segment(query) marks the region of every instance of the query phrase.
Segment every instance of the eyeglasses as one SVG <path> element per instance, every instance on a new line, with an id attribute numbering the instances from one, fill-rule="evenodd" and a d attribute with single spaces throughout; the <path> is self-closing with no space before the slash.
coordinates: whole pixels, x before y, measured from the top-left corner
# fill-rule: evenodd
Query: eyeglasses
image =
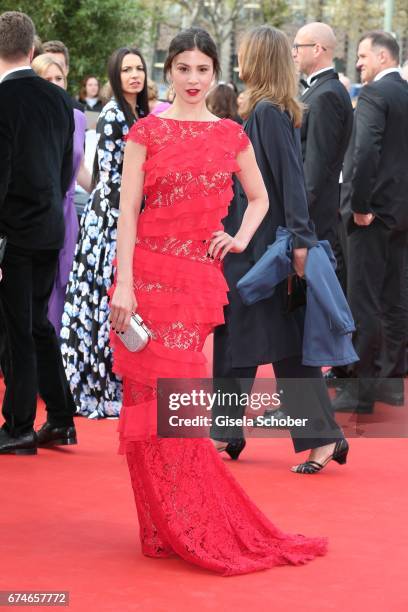
<path id="1" fill-rule="evenodd" d="M 297 54 L 299 48 L 304 47 L 313 47 L 320 43 L 305 43 L 303 44 L 293 43 L 292 48 Z M 320 45 L 322 50 L 324 51 L 328 50 L 326 48 Z"/>

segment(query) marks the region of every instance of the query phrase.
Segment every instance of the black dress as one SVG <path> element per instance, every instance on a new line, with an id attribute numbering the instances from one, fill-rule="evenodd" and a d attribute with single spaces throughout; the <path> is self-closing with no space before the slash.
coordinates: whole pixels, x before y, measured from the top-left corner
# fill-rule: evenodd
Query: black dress
<path id="1" fill-rule="evenodd" d="M 294 247 L 311 247 L 317 242 L 309 216 L 303 174 L 303 163 L 301 157 L 299 135 L 288 115 L 269 102 L 260 101 L 243 127 L 252 143 L 260 170 L 268 193 L 270 206 L 267 214 L 245 251 L 241 254 L 229 254 L 224 261 L 224 272 L 230 289 L 229 304 L 225 313 L 229 331 L 228 336 L 231 347 L 233 367 L 245 367 L 271 363 L 302 353 L 303 310 L 286 315 L 284 307 L 284 285 L 280 286 L 273 297 L 250 306 L 243 304 L 235 288 L 238 281 L 263 255 L 267 247 L 275 241 L 278 226 L 288 227 L 294 235 Z M 239 230 L 247 204 L 246 196 L 236 179 L 234 185 L 235 196 L 230 206 L 228 215 L 224 220 L 225 231 L 233 235 Z"/>
<path id="2" fill-rule="evenodd" d="M 282 388 L 285 411 L 293 418 L 307 418 L 307 424 L 302 430 L 291 429 L 294 451 L 298 452 L 336 442 L 343 435 L 333 418 L 329 397 L 319 368 L 303 366 L 301 357 L 305 308 L 300 307 L 289 314 L 285 308 L 286 283 L 280 283 L 272 297 L 250 306 L 244 306 L 236 289 L 237 282 L 263 255 L 267 247 L 275 241 L 277 227 L 286 227 L 292 232 L 294 248 L 309 248 L 315 245 L 317 240 L 309 214 L 304 180 L 299 131 L 295 129 L 289 115 L 268 101 L 261 101 L 255 107 L 244 127 L 252 143 L 269 198 L 269 211 L 243 254 L 230 254 L 225 258 L 224 271 L 229 287 L 229 304 L 224 308 L 225 324 L 216 328 L 214 334 L 213 373 L 217 390 L 230 393 L 249 393 L 259 365 L 271 363 Z M 224 406 L 216 405 L 212 412 L 211 436 L 218 440 L 240 439 L 244 434 L 241 426 L 218 426 L 218 416 L 242 417 L 244 409 L 241 405 Z M 240 227 L 247 204 L 246 196 L 237 180 L 234 199 L 224 220 L 225 230 L 233 236 Z M 300 385 L 301 397 L 295 383 L 286 384 L 284 379 L 312 379 Z"/>

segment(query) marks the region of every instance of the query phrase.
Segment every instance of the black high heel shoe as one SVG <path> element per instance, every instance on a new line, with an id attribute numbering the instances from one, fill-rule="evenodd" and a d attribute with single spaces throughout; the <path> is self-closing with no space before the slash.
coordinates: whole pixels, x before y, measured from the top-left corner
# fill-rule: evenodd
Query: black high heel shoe
<path id="1" fill-rule="evenodd" d="M 225 450 L 232 460 L 236 460 L 238 459 L 241 452 L 242 452 L 246 445 L 246 441 L 244 438 L 239 440 L 228 443 L 227 448 L 226 446 Z"/>
<path id="2" fill-rule="evenodd" d="M 343 439 L 337 441 L 333 453 L 323 462 L 325 463 L 320 463 L 316 461 L 307 461 L 292 468 L 292 471 L 296 473 L 308 474 L 312 474 L 316 473 L 320 471 L 332 460 L 336 461 L 340 465 L 346 464 L 347 460 L 347 456 L 349 451 L 349 445 L 346 439 L 342 438 Z"/>
<path id="3" fill-rule="evenodd" d="M 237 460 L 242 452 L 246 445 L 246 440 L 243 438 L 228 443 L 224 446 L 217 449 L 219 453 L 225 452 L 229 455 L 232 460 Z"/>

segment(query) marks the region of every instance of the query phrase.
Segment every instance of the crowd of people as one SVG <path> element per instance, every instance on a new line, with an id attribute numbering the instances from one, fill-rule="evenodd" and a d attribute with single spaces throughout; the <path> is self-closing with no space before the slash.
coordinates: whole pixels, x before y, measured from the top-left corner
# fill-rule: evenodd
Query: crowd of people
<path id="1" fill-rule="evenodd" d="M 0 454 L 36 454 L 39 447 L 76 444 L 75 414 L 93 418 L 120 417 L 120 444 L 127 458 L 138 513 L 143 552 L 156 558 L 176 554 L 195 564 L 229 576 L 287 563 L 300 564 L 326 552 L 325 539 L 282 534 L 244 494 L 219 457 L 225 452 L 236 460 L 245 447 L 242 404 L 215 405 L 211 439 L 157 437 L 157 378 L 204 378 L 206 373 L 202 349 L 207 336 L 214 330 L 213 379 L 217 389 L 238 394 L 251 390 L 259 365 L 271 363 L 283 389 L 282 414 L 307 419 L 303 429 L 290 428 L 295 452 L 309 451 L 308 459 L 291 467 L 296 474 L 315 474 L 332 462 L 346 463 L 349 447 L 334 412 L 372 413 L 377 400 L 402 403 L 408 334 L 407 263 L 408 219 L 408 83 L 401 77 L 398 43 L 390 33 L 370 31 L 359 41 L 357 65 L 363 85 L 356 108 L 334 67 L 336 37 L 330 25 L 312 22 L 299 29 L 291 46 L 285 33 L 264 24 L 244 34 L 239 51 L 239 75 L 246 88 L 240 94 L 233 84 L 220 82 L 220 62 L 210 34 L 197 27 L 182 31 L 172 40 L 163 71 L 170 88 L 166 100 L 160 100 L 140 48 L 117 48 L 108 61 L 108 100 L 103 100 L 98 78 L 85 77 L 78 100 L 66 94 L 70 55 L 62 41 L 38 42 L 32 20 L 24 13 L 10 12 L 0 15 L 0 229 L 7 241 L 0 284 L 1 362 L 5 385 Z M 131 353 L 120 339 L 136 311 L 151 332 L 145 349 Z M 84 167 L 85 110 L 99 113 L 93 175 Z M 257 299 L 246 303 L 238 283 L 250 273 L 261 292 Z M 90 195 L 78 226 L 73 195 L 78 182 Z M 38 392 L 46 404 L 47 420 L 39 430 L 33 431 Z M 316 321 L 316 291 L 328 322 L 326 335 Z M 331 403 L 327 387 L 342 379 L 351 380 Z M 266 281 L 278 268 L 281 275 L 272 289 Z M 232 426 L 217 426 L 219 416 L 231 417 Z M 301 397 L 290 379 L 303 379 Z M 189 487 L 176 487 L 184 475 Z M 322 366 L 333 366 L 324 378 Z"/>

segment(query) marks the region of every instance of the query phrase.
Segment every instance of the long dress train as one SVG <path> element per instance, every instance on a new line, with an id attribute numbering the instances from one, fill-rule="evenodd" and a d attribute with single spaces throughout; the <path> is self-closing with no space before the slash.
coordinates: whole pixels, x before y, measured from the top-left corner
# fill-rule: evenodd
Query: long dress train
<path id="1" fill-rule="evenodd" d="M 112 331 L 114 371 L 123 376 L 124 394 L 119 426 L 121 451 L 126 453 L 139 520 L 142 551 L 148 556 L 165 557 L 175 554 L 192 563 L 225 576 L 247 573 L 284 564 L 302 564 L 326 552 L 326 539 L 284 534 L 267 519 L 249 498 L 230 473 L 208 439 L 157 438 L 156 378 L 201 378 L 206 376 L 205 361 L 202 351 L 204 341 L 215 325 L 223 322 L 223 306 L 227 301 L 227 286 L 218 262 L 207 257 L 208 241 L 214 231 L 222 228 L 221 222 L 232 196 L 231 173 L 240 170 L 235 156 L 249 144 L 241 127 L 229 120 L 214 122 L 186 122 L 150 116 L 132 126 L 129 138 L 146 146 L 145 183 L 146 206 L 139 219 L 134 258 L 134 285 L 140 314 L 154 335 L 145 350 L 131 354 Z"/>
<path id="2" fill-rule="evenodd" d="M 225 576 L 243 574 L 285 564 L 300 565 L 326 552 L 326 541 L 322 538 L 307 538 L 301 535 L 287 535 L 274 526 L 255 505 L 227 469 L 210 440 L 204 439 L 165 439 L 153 438 L 148 441 L 132 442 L 126 452 L 139 519 L 142 550 L 145 555 L 155 557 L 165 557 L 176 554 L 187 561 Z"/>

